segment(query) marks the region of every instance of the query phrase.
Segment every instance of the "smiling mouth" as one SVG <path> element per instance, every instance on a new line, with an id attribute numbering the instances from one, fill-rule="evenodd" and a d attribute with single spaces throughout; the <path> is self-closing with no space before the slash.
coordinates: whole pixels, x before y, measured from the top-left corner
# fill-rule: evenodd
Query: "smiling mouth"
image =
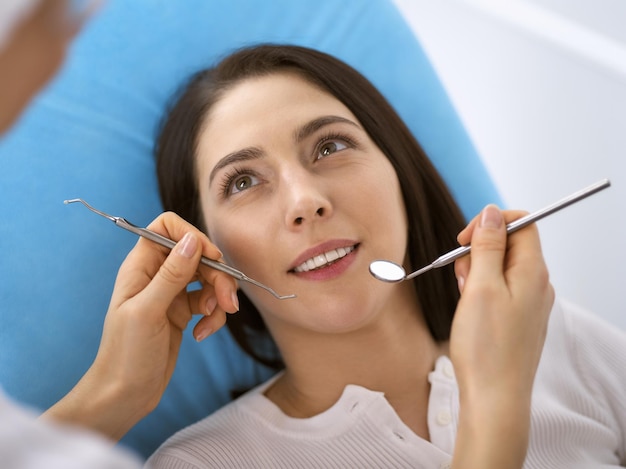
<path id="1" fill-rule="evenodd" d="M 355 250 L 356 245 L 329 250 L 328 252 L 327 252 L 314 256 L 293 269 L 294 272 L 299 273 L 320 269 L 328 266 L 336 262 L 349 254 Z"/>

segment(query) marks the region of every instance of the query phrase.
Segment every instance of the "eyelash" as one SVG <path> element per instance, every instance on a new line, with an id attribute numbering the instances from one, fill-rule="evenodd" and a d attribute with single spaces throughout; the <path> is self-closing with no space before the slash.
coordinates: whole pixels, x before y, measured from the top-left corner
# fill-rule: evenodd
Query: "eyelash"
<path id="1" fill-rule="evenodd" d="M 338 133 L 333 131 L 326 134 L 320 138 L 315 148 L 316 159 L 319 158 L 319 154 L 322 147 L 326 144 L 330 142 L 336 141 L 340 141 L 346 144 L 348 148 L 353 148 L 357 147 L 357 142 L 351 137 L 347 135 L 342 133 Z"/>
<path id="2" fill-rule="evenodd" d="M 224 175 L 223 181 L 221 185 L 220 192 L 224 198 L 227 198 L 230 194 L 234 182 L 238 177 L 243 176 L 254 176 L 254 173 L 247 169 L 239 167 L 233 167 Z"/>
<path id="3" fill-rule="evenodd" d="M 228 198 L 231 194 L 232 186 L 236 179 L 241 176 L 255 176 L 254 172 L 242 167 L 234 167 L 225 174 L 220 188 L 220 192 L 224 198 Z M 346 134 L 334 132 L 328 132 L 318 140 L 318 142 L 315 147 L 315 155 L 316 159 L 320 159 L 319 155 L 323 146 L 330 142 L 336 141 L 340 141 L 346 144 L 348 148 L 353 148 L 357 147 L 357 142 Z"/>

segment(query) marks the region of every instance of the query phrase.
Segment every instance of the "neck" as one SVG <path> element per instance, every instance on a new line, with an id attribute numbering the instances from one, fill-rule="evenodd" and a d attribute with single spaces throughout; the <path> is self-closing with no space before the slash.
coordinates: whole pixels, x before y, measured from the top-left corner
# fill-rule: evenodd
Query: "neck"
<path id="1" fill-rule="evenodd" d="M 291 340 L 278 342 L 285 359 L 286 367 L 284 375 L 266 392 L 267 397 L 279 406 L 288 416 L 304 418 L 318 414 L 330 408 L 340 397 L 346 385 L 353 384 L 384 393 L 386 398 L 405 422 L 419 434 L 423 434 L 426 427 L 426 413 L 429 389 L 428 377 L 438 356 L 447 353 L 447 344 L 438 344 L 433 340 L 420 312 L 413 310 L 395 311 L 380 315 L 378 320 L 368 326 L 357 331 L 343 334 L 304 334 L 295 340 L 293 335 L 283 334 L 277 336 L 290 336 Z"/>

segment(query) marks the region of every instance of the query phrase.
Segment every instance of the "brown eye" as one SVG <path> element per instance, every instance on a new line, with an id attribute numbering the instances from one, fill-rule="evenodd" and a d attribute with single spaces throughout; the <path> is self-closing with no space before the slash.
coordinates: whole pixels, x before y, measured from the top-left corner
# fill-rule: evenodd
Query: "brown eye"
<path id="1" fill-rule="evenodd" d="M 247 175 L 238 178 L 234 181 L 233 188 L 234 191 L 241 191 L 247 189 L 252 186 L 253 182 L 251 177 Z"/>
<path id="2" fill-rule="evenodd" d="M 337 146 L 335 142 L 329 142 L 325 144 L 321 148 L 320 152 L 322 156 L 327 156 L 332 153 L 336 151 L 337 151 Z"/>
<path id="3" fill-rule="evenodd" d="M 325 142 L 319 147 L 319 151 L 318 158 L 326 157 L 334 153 L 342 150 L 347 148 L 347 145 L 337 140 L 332 140 Z"/>
<path id="4" fill-rule="evenodd" d="M 224 175 L 220 190 L 223 197 L 227 198 L 232 195 L 242 192 L 255 187 L 257 185 L 262 183 L 262 179 L 252 170 L 248 168 L 232 168 Z"/>

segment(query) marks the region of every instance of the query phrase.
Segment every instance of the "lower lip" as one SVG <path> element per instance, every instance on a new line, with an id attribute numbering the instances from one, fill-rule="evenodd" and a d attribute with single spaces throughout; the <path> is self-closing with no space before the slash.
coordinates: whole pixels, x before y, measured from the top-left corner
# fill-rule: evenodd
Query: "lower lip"
<path id="1" fill-rule="evenodd" d="M 310 271 L 294 273 L 296 275 L 300 278 L 319 281 L 324 280 L 331 280 L 343 274 L 355 260 L 358 249 L 356 246 L 355 249 L 345 256 L 324 267 Z"/>

